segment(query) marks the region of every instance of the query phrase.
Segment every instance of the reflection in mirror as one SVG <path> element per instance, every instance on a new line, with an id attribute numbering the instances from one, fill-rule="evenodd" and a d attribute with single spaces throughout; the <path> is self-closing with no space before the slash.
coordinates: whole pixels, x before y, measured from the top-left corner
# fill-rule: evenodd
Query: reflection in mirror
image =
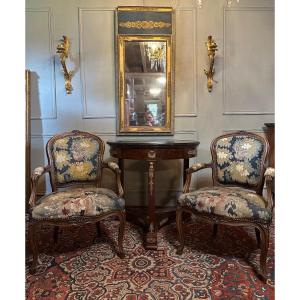
<path id="1" fill-rule="evenodd" d="M 125 46 L 125 126 L 145 126 L 158 127 L 165 126 L 166 100 L 167 96 L 166 83 L 166 48 L 167 46 L 165 41 L 126 41 Z"/>

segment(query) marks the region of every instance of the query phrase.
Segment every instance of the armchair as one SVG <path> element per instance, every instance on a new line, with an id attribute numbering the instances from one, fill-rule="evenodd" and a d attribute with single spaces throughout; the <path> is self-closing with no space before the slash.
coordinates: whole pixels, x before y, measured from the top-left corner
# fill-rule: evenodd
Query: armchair
<path id="1" fill-rule="evenodd" d="M 30 210 L 29 227 L 29 241 L 32 249 L 33 257 L 33 263 L 31 267 L 31 271 L 35 270 L 38 259 L 37 237 L 36 236 L 38 226 L 45 224 L 54 226 L 54 238 L 56 241 L 59 226 L 63 227 L 80 225 L 90 223 L 96 223 L 99 234 L 99 220 L 112 216 L 118 217 L 120 221 L 118 239 L 118 255 L 122 258 L 124 257 L 123 242 L 125 223 L 125 203 L 123 197 L 123 190 L 120 179 L 120 170 L 117 164 L 112 162 L 104 163 L 103 158 L 105 143 L 98 137 L 87 132 L 73 131 L 54 136 L 47 143 L 46 149 L 49 165 L 42 167 L 37 167 L 34 171 L 31 178 L 32 192 L 29 201 Z M 116 174 L 117 188 L 118 192 L 116 193 L 109 189 L 101 188 L 101 184 L 102 172 L 104 168 L 108 168 Z M 36 201 L 36 192 L 39 179 L 48 171 L 52 189 L 52 193 L 45 195 Z"/>
<path id="2" fill-rule="evenodd" d="M 243 131 L 225 134 L 214 139 L 211 145 L 211 151 L 212 159 L 211 163 L 201 163 L 195 164 L 186 170 L 186 180 L 183 190 L 183 194 L 179 197 L 176 215 L 176 221 L 180 244 L 177 253 L 182 254 L 184 246 L 184 236 L 182 220 L 182 212 L 199 215 L 204 220 L 211 222 L 213 225 L 213 237 L 217 234 L 218 224 L 225 224 L 231 226 L 251 226 L 255 228 L 258 245 L 261 251 L 260 260 L 260 271 L 257 272 L 262 276 L 263 280 L 267 279 L 266 261 L 269 243 L 269 227 L 272 221 L 273 203 L 271 186 L 275 177 L 275 169 L 271 168 L 265 169 L 265 161 L 268 154 L 269 144 L 262 136 Z M 212 168 L 213 187 L 205 187 L 189 193 L 189 190 L 192 174 L 206 168 Z M 262 194 L 265 182 L 267 189 L 265 198 Z"/>

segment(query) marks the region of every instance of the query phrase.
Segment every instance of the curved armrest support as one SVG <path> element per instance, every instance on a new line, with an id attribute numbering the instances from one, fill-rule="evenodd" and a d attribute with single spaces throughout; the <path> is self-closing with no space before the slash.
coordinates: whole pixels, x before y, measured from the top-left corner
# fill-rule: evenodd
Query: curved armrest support
<path id="1" fill-rule="evenodd" d="M 272 195 L 273 193 L 275 181 L 275 168 L 272 168 L 270 167 L 266 169 L 265 174 L 264 174 L 267 191 L 267 196 L 268 208 L 270 208 L 272 209 L 274 205 L 273 195 Z"/>
<path id="2" fill-rule="evenodd" d="M 121 171 L 117 163 L 113 162 L 103 162 L 102 164 L 102 168 L 107 168 L 111 170 L 115 173 L 116 177 L 117 186 L 118 192 L 118 196 L 123 198 L 124 192 L 121 182 Z"/>
<path id="3" fill-rule="evenodd" d="M 275 178 L 275 168 L 269 167 L 268 167 L 265 172 L 264 176 L 266 177 L 270 177 Z"/>
<path id="4" fill-rule="evenodd" d="M 50 167 L 49 165 L 44 167 L 39 167 L 35 168 L 32 175 L 31 176 L 31 195 L 29 199 L 29 205 L 31 209 L 35 204 L 36 198 L 36 194 L 39 178 L 46 173 L 50 171 Z"/>
<path id="5" fill-rule="evenodd" d="M 188 193 L 189 191 L 192 175 L 194 173 L 200 170 L 208 168 L 212 168 L 212 164 L 210 163 L 197 163 L 195 164 L 194 164 L 185 171 L 186 173 L 186 180 L 184 184 L 183 191 L 183 193 Z"/>
<path id="6" fill-rule="evenodd" d="M 212 167 L 211 163 L 196 163 L 194 164 L 190 167 L 187 169 L 186 168 L 186 173 L 189 174 L 189 173 L 193 173 L 206 168 L 210 168 Z"/>

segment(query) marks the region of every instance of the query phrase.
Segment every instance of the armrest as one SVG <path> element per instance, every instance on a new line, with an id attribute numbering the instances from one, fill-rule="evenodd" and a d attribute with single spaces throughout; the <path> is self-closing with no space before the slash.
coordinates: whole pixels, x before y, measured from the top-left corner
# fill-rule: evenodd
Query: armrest
<path id="1" fill-rule="evenodd" d="M 210 168 L 212 167 L 211 163 L 196 163 L 194 164 L 190 167 L 187 169 L 186 168 L 186 173 L 189 174 L 189 173 L 193 173 L 206 168 Z"/>
<path id="2" fill-rule="evenodd" d="M 124 192 L 121 182 L 121 171 L 117 163 L 113 162 L 103 162 L 102 164 L 102 168 L 107 168 L 111 170 L 115 173 L 116 177 L 117 186 L 118 192 L 118 196 L 123 198 Z"/>
<path id="3" fill-rule="evenodd" d="M 195 164 L 194 164 L 185 171 L 186 173 L 186 181 L 185 181 L 183 189 L 183 193 L 188 193 L 189 191 L 191 180 L 192 174 L 198 171 L 204 169 L 213 167 L 211 163 L 197 163 Z"/>
<path id="4" fill-rule="evenodd" d="M 270 208 L 272 209 L 274 205 L 273 193 L 275 180 L 275 168 L 268 167 L 266 170 L 264 175 L 265 179 L 266 186 L 267 192 L 266 199 L 268 203 L 268 208 Z"/>
<path id="5" fill-rule="evenodd" d="M 266 177 L 275 178 L 275 168 L 269 167 L 268 167 L 265 172 L 264 176 Z"/>
<path id="6" fill-rule="evenodd" d="M 31 209 L 35 204 L 36 198 L 36 192 L 39 179 L 41 176 L 50 171 L 50 167 L 49 165 L 44 167 L 39 167 L 35 168 L 32 175 L 31 176 L 31 195 L 29 199 L 29 205 Z"/>

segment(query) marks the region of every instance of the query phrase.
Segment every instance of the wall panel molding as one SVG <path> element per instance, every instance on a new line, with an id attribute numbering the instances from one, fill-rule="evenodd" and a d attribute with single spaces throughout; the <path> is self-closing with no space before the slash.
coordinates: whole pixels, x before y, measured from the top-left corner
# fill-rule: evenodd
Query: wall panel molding
<path id="1" fill-rule="evenodd" d="M 51 113 L 44 115 L 41 111 L 39 115 L 35 115 L 32 111 L 31 120 L 34 120 L 57 119 L 56 81 L 55 68 L 55 57 L 53 53 L 53 29 L 52 22 L 53 24 L 52 17 L 53 13 L 52 12 L 52 8 L 26 8 L 26 14 L 31 13 L 46 13 L 47 17 L 44 19 L 47 24 L 47 28 L 48 44 L 47 49 L 48 55 L 49 65 L 51 65 L 49 78 L 51 78 L 50 82 L 51 86 L 48 90 L 51 94 L 50 98 L 52 103 L 51 106 Z M 26 58 L 26 68 L 32 72 L 31 77 L 31 85 L 38 84 L 36 81 L 40 80 L 38 70 L 31 66 L 27 64 L 27 56 Z M 34 89 L 32 85 L 31 92 L 31 97 L 32 107 L 38 103 L 34 103 L 34 92 L 38 93 L 37 97 L 46 97 L 46 92 L 44 96 L 41 91 L 44 87 L 42 83 L 39 85 L 37 85 L 37 92 Z M 29 41 L 26 41 L 26 44 L 30 44 Z M 25 19 L 29 19 L 28 14 Z M 43 68 L 44 71 L 47 68 Z"/>
<path id="2" fill-rule="evenodd" d="M 244 131 L 258 133 L 262 133 L 264 132 L 263 129 L 243 129 L 240 128 L 236 129 L 224 129 L 223 132 L 224 133 L 234 132 L 243 130 Z"/>
<path id="3" fill-rule="evenodd" d="M 85 46 L 83 41 L 84 39 L 84 33 L 83 24 L 84 14 L 87 12 L 111 12 L 113 19 L 114 17 L 114 13 L 115 9 L 110 7 L 92 7 L 88 8 L 80 7 L 78 10 L 78 14 L 79 36 L 79 48 L 80 66 L 80 70 L 82 89 L 82 119 L 111 119 L 116 118 L 116 113 L 104 114 L 93 114 L 89 113 L 88 104 L 88 95 L 87 97 L 88 90 L 87 83 L 86 68 L 86 64 L 85 62 L 87 58 L 84 53 L 85 53 L 84 48 Z M 111 28 L 111 33 L 114 39 L 114 27 Z M 116 102 L 115 96 L 113 97 L 113 104 L 115 108 Z M 99 97 L 99 106 L 103 105 L 100 100 L 101 97 Z M 104 30 L 110 30 L 108 27 Z M 113 71 L 115 72 L 115 68 Z M 113 23 L 114 25 L 114 20 Z M 114 52 L 113 55 L 114 57 Z"/>
<path id="4" fill-rule="evenodd" d="M 58 133 L 56 133 L 50 134 L 52 133 L 48 133 L 44 134 L 35 134 L 31 135 L 31 138 L 34 139 L 42 139 L 40 138 L 47 139 L 45 138 L 49 139 Z M 116 132 L 106 132 L 100 133 L 102 132 L 97 132 L 87 131 L 95 135 L 100 137 L 103 136 L 110 136 L 114 137 L 116 136 Z M 83 130 L 81 131 L 85 131 L 87 130 Z"/>
<path id="5" fill-rule="evenodd" d="M 274 7 L 224 7 L 223 14 L 223 43 L 224 59 L 223 82 L 223 115 L 275 115 L 274 111 L 270 111 L 267 109 L 264 110 L 260 109 L 255 110 L 235 109 L 226 109 L 229 103 L 227 87 L 233 83 L 228 81 L 227 72 L 229 64 L 229 60 L 227 56 L 226 50 L 227 40 L 229 40 L 228 36 L 225 32 L 229 30 L 226 23 L 229 18 L 229 13 L 236 12 L 236 13 L 243 12 L 252 12 L 256 14 L 262 12 L 267 12 L 274 13 Z M 259 48 L 255 50 L 259 53 L 262 50 Z M 235 76 L 239 76 L 239 74 L 235 74 Z M 263 47 L 263 45 L 260 46 Z M 261 62 L 264 63 L 264 61 Z M 243 71 L 243 69 L 240 70 Z M 263 83 L 260 84 L 263 85 Z"/>
<path id="6" fill-rule="evenodd" d="M 275 115 L 275 113 L 273 112 L 256 111 L 255 111 L 225 111 L 224 110 L 223 115 Z"/>
<path id="7" fill-rule="evenodd" d="M 197 135 L 197 131 L 193 130 L 176 130 L 175 132 L 175 136 L 176 134 L 189 135 Z"/>
<path id="8" fill-rule="evenodd" d="M 50 134 L 52 133 L 44 133 L 42 134 L 33 134 L 31 135 L 31 139 L 42 139 L 40 138 L 47 139 L 45 138 L 49 139 L 58 133 L 56 133 Z M 114 137 L 114 138 L 116 137 L 116 133 L 115 131 L 109 132 L 102 132 L 88 131 L 91 133 L 100 137 L 102 136 Z M 174 135 L 178 134 L 183 135 L 192 135 L 197 136 L 197 131 L 195 130 L 176 130 L 174 134 Z M 129 138 L 141 138 L 139 137 L 132 137 L 132 136 Z M 83 130 L 81 131 L 85 131 L 87 130 Z M 166 137 L 162 137 L 160 138 L 164 138 Z"/>
<path id="9" fill-rule="evenodd" d="M 176 19 L 175 30 L 178 31 L 178 18 L 177 14 L 181 12 L 192 12 L 193 30 L 192 34 L 189 33 L 193 38 L 191 46 L 192 50 L 193 63 L 192 66 L 192 78 L 191 82 L 192 86 L 191 88 L 192 92 L 192 102 L 191 106 L 192 110 L 188 111 L 175 113 L 175 117 L 197 117 L 198 108 L 197 93 L 198 89 L 197 62 L 196 48 L 197 40 L 197 7 L 176 7 L 175 14 L 176 12 Z M 178 76 L 175 75 L 175 90 L 176 92 L 176 84 L 178 87 Z M 175 93 L 174 105 L 175 107 L 175 101 L 180 101 L 180 99 L 175 95 L 180 93 Z M 176 49 L 178 44 L 177 39 L 177 31 L 175 34 L 176 41 L 175 44 Z M 179 58 L 178 54 L 175 50 L 175 56 L 176 60 Z M 175 73 L 176 75 L 176 63 L 175 65 Z M 186 44 L 186 47 L 191 44 Z M 183 74 L 185 72 L 180 72 Z"/>
<path id="10" fill-rule="evenodd" d="M 187 118 L 185 117 L 197 117 L 197 113 L 185 113 L 181 114 L 175 114 L 174 118 L 175 117 L 176 118 L 183 117 Z"/>

